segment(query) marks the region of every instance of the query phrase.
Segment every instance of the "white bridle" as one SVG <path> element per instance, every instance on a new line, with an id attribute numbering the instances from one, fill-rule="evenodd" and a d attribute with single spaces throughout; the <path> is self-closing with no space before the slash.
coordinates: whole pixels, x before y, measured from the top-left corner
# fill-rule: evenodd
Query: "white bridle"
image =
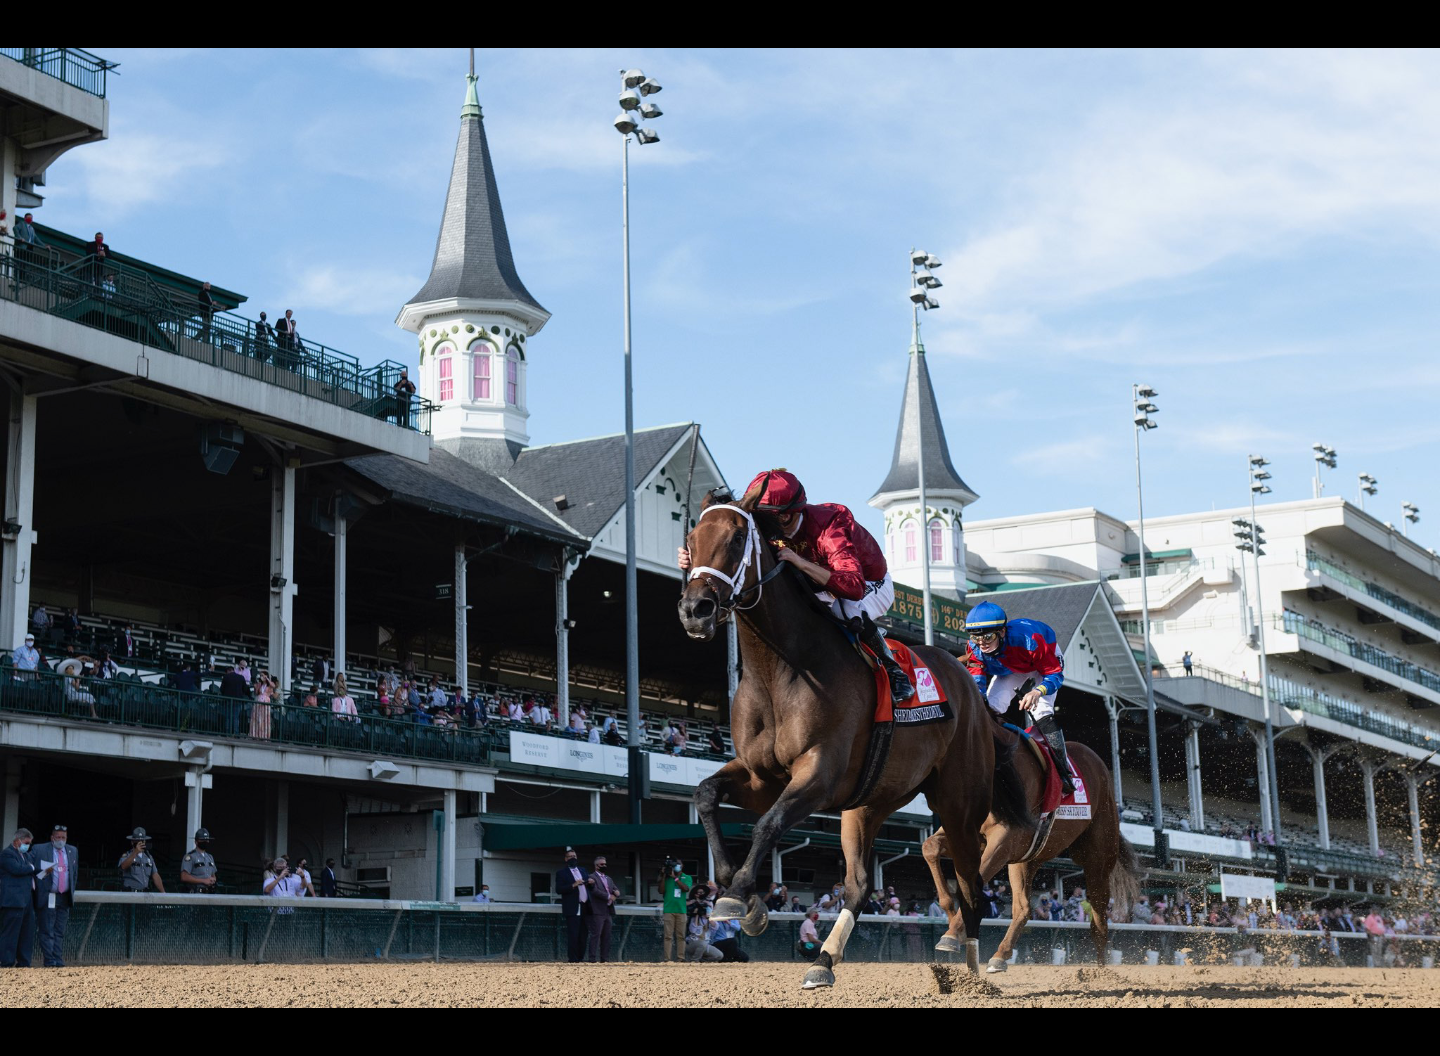
<path id="1" fill-rule="evenodd" d="M 745 548 L 739 565 L 733 576 L 719 569 L 707 566 L 693 566 L 689 573 L 689 581 L 706 575 L 714 577 L 727 585 L 730 589 L 729 607 L 747 610 L 758 604 L 763 593 L 763 582 L 757 583 L 757 596 L 750 606 L 738 606 L 738 599 L 743 591 L 743 585 L 752 561 L 755 563 L 758 575 L 759 557 L 762 545 L 759 532 L 751 513 L 737 506 L 728 504 L 714 504 L 702 510 L 696 524 L 709 512 L 725 509 L 739 513 L 746 520 L 747 532 Z"/>

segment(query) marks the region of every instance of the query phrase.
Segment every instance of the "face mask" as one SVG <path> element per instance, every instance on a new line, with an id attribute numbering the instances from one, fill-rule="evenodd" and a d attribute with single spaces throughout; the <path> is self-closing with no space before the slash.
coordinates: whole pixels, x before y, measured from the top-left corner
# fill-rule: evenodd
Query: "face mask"
<path id="1" fill-rule="evenodd" d="M 566 859 L 566 864 L 573 867 L 577 863 L 577 858 L 572 857 Z"/>
<path id="2" fill-rule="evenodd" d="M 488 888 L 482 888 L 482 894 L 488 896 L 490 892 Z"/>
<path id="3" fill-rule="evenodd" d="M 603 865 L 598 865 L 594 867 L 596 871 L 603 873 L 607 870 L 607 866 Z"/>
<path id="4" fill-rule="evenodd" d="M 28 852 L 30 848 L 31 844 L 29 843 L 22 843 L 19 848 L 19 849 L 22 854 Z"/>

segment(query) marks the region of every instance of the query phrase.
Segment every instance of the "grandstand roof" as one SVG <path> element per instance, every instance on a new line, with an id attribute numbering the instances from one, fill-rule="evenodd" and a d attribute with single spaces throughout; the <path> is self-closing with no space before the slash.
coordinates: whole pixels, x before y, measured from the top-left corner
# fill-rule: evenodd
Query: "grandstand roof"
<path id="1" fill-rule="evenodd" d="M 386 490 L 393 501 L 472 521 L 519 527 L 530 533 L 583 548 L 585 541 L 581 535 L 504 481 L 437 447 L 431 450 L 429 463 L 424 466 L 398 456 L 378 455 L 350 459 L 344 465 Z"/>
<path id="2" fill-rule="evenodd" d="M 1000 604 L 1010 618 L 1030 618 L 1046 623 L 1055 630 L 1058 643 L 1063 648 L 1069 644 L 1087 613 L 1100 585 L 1093 581 L 1079 583 L 1038 587 L 1033 589 L 1007 591 L 1002 596 L 987 592 L 968 595 L 966 602 L 971 606 L 986 600 Z"/>
<path id="3" fill-rule="evenodd" d="M 890 471 L 872 498 L 893 493 L 919 492 L 919 456 L 923 444 L 926 488 L 930 494 L 947 492 L 960 494 L 962 503 L 972 502 L 978 497 L 959 476 L 951 460 L 935 395 L 931 383 L 923 345 L 912 349 Z"/>
<path id="4" fill-rule="evenodd" d="M 609 523 L 625 502 L 624 433 L 614 435 L 525 449 L 505 478 L 545 507 L 553 510 L 553 497 L 565 495 L 569 507 L 556 515 L 586 538 L 593 538 Z M 689 422 L 635 431 L 635 473 L 637 486 L 693 427 Z"/>
<path id="5" fill-rule="evenodd" d="M 527 290 L 516 271 L 492 164 L 481 111 L 475 96 L 475 79 L 470 76 L 445 207 L 430 275 L 426 283 L 410 300 L 411 305 L 446 300 L 518 301 L 542 312 L 546 311 Z"/>

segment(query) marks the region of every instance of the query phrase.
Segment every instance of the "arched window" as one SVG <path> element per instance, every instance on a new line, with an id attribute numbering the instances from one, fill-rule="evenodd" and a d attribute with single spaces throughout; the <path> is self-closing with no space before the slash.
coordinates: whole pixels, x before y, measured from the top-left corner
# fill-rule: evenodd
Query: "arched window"
<path id="1" fill-rule="evenodd" d="M 492 364 L 491 347 L 488 343 L 481 341 L 472 346 L 473 355 L 472 362 L 472 399 L 479 401 L 489 401 L 491 397 Z"/>
<path id="2" fill-rule="evenodd" d="M 964 565 L 963 544 L 963 533 L 958 522 L 952 532 L 952 540 L 954 559 L 954 563 L 963 570 Z"/>
<path id="3" fill-rule="evenodd" d="M 438 374 L 439 382 L 438 389 L 440 402 L 454 400 L 453 356 L 454 347 L 448 342 L 438 348 Z"/>
<path id="4" fill-rule="evenodd" d="M 944 558 L 943 543 L 943 523 L 938 519 L 933 519 L 930 523 L 929 529 L 930 549 L 930 561 L 934 563 L 943 562 Z"/>
<path id="5" fill-rule="evenodd" d="M 886 533 L 886 551 L 887 559 L 891 561 L 895 561 L 895 554 L 896 534 L 893 530 Z"/>
<path id="6" fill-rule="evenodd" d="M 904 530 L 904 548 L 905 552 L 904 563 L 913 564 L 918 560 L 917 543 L 917 533 L 915 527 L 907 526 Z"/>
<path id="7" fill-rule="evenodd" d="M 519 356 L 516 348 L 512 346 L 506 351 L 506 401 L 508 405 L 518 406 L 518 370 Z"/>

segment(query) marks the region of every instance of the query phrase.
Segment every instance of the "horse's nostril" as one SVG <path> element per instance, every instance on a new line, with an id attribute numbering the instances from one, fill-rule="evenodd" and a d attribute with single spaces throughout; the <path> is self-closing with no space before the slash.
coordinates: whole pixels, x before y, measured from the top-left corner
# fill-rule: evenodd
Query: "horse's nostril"
<path id="1" fill-rule="evenodd" d="M 694 604 L 691 610 L 691 617 L 699 619 L 708 619 L 714 614 L 716 606 L 714 600 L 709 598 L 702 598 Z"/>

